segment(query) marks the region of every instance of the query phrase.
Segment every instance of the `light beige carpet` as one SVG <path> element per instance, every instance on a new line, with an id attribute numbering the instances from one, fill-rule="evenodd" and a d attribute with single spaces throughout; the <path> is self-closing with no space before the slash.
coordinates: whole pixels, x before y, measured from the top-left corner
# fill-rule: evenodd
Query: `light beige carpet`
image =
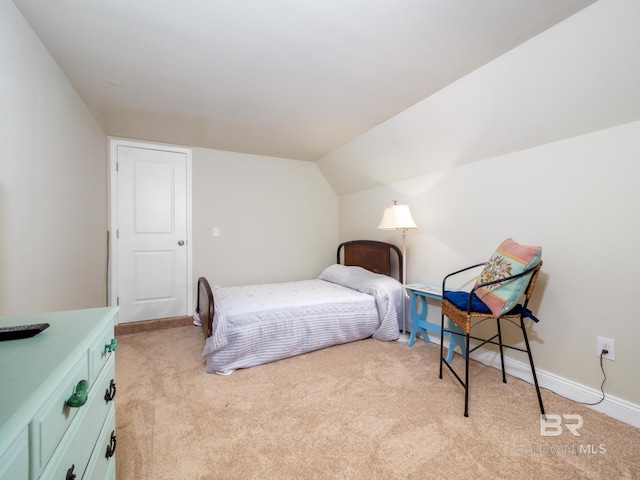
<path id="1" fill-rule="evenodd" d="M 547 413 L 583 415 L 584 423 L 577 438 L 568 431 L 557 437 L 541 437 L 535 387 L 512 377 L 503 385 L 499 371 L 472 361 L 470 417 L 463 417 L 463 390 L 449 373 L 438 379 L 439 346 L 418 341 L 413 348 L 395 342 L 387 343 L 371 339 L 327 349 L 222 376 L 204 373 L 204 363 L 200 354 L 204 341 L 200 328 L 189 326 L 120 336 L 116 353 L 117 473 L 118 480 L 205 479 L 518 479 L 640 479 L 640 430 L 548 392 L 542 392 Z"/>

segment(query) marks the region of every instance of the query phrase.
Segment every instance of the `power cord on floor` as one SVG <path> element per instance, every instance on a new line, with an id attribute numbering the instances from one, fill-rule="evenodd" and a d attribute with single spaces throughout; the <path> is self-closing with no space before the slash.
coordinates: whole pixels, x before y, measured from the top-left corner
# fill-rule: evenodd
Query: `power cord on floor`
<path id="1" fill-rule="evenodd" d="M 604 355 L 609 354 L 608 350 L 603 349 L 600 354 L 600 367 L 603 375 L 603 379 L 601 384 L 600 389 L 602 393 L 602 398 L 596 402 L 592 403 L 588 403 L 575 400 L 560 394 L 548 388 L 540 387 L 541 388 L 548 391 L 574 402 L 579 403 L 583 405 L 590 406 L 594 406 L 600 404 L 605 398 L 604 385 L 606 381 L 606 375 L 603 364 L 603 359 Z"/>

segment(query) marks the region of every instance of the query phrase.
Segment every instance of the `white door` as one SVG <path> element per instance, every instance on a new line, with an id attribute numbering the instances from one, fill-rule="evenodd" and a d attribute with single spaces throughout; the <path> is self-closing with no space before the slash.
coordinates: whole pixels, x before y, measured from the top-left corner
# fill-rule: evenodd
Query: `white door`
<path id="1" fill-rule="evenodd" d="M 190 150 L 132 142 L 112 140 L 111 150 L 112 172 L 111 286 L 111 304 L 120 306 L 118 323 L 191 315 L 189 303 L 191 296 L 190 265 L 190 235 L 189 216 Z"/>

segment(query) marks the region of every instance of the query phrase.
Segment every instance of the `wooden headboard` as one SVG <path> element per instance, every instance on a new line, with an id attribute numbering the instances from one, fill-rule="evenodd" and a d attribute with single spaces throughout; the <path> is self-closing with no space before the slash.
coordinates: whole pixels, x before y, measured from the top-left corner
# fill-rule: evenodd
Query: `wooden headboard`
<path id="1" fill-rule="evenodd" d="M 402 253 L 398 247 L 392 244 L 378 241 L 366 240 L 356 240 L 345 242 L 340 244 L 337 250 L 337 263 L 341 263 L 348 266 L 360 266 L 373 272 L 391 276 L 391 251 L 395 252 L 398 263 L 398 278 L 400 282 L 403 277 L 403 264 Z M 341 262 L 341 253 L 344 249 L 344 260 Z"/>

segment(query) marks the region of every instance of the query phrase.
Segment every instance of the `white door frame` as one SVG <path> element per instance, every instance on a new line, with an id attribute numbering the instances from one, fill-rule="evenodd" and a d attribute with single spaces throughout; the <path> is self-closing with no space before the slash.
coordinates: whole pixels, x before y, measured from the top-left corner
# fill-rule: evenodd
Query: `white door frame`
<path id="1" fill-rule="evenodd" d="M 192 246 L 192 149 L 145 142 L 114 137 L 109 137 L 109 234 L 108 289 L 108 298 L 109 306 L 116 306 L 118 294 L 118 260 L 117 237 L 118 222 L 117 213 L 117 151 L 119 146 L 125 146 L 137 148 L 143 148 L 182 153 L 186 155 L 186 171 L 187 217 L 187 236 L 186 240 L 187 254 L 187 316 L 193 315 L 193 309 Z M 117 315 L 114 323 L 119 324 Z"/>

